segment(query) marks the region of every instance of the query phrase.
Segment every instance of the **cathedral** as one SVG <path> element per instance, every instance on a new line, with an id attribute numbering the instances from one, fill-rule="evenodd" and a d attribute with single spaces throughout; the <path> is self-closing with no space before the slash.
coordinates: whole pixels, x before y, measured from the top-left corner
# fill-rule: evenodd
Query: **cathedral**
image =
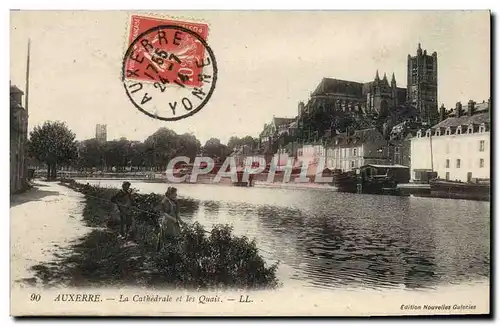
<path id="1" fill-rule="evenodd" d="M 312 94 L 307 104 L 300 102 L 298 109 L 298 120 L 303 129 L 313 130 L 320 135 L 333 128 L 344 127 L 336 121 L 346 116 L 355 117 L 350 120 L 374 120 L 380 121 L 388 119 L 395 123 L 403 119 L 414 119 L 431 125 L 437 121 L 438 115 L 437 92 L 437 53 L 435 51 L 430 55 L 418 45 L 416 56 L 408 55 L 407 68 L 407 88 L 398 87 L 393 73 L 389 82 L 386 74 L 381 78 L 377 70 L 373 81 L 363 83 L 324 77 Z M 358 121 L 361 128 L 366 126 L 369 122 Z"/>

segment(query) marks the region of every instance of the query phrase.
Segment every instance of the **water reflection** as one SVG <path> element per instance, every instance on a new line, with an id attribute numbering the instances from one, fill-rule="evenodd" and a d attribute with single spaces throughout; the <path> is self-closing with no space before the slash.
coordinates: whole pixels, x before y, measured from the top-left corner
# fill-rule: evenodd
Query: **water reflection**
<path id="1" fill-rule="evenodd" d="M 197 214 L 199 210 L 200 202 L 197 200 L 189 198 L 181 198 L 178 200 L 179 206 L 179 211 L 185 219 L 186 217 L 191 218 Z"/>
<path id="2" fill-rule="evenodd" d="M 286 284 L 288 280 L 297 280 L 306 286 L 325 287 L 355 286 L 374 287 L 395 287 L 420 288 L 479 279 L 489 277 L 490 251 L 490 226 L 489 203 L 444 199 L 397 197 L 335 193 L 330 191 L 251 188 L 238 188 L 204 185 L 187 185 L 179 191 L 182 198 L 181 213 L 192 221 L 198 221 L 208 227 L 221 223 L 233 225 L 236 234 L 255 238 L 263 256 L 271 262 L 278 260 L 282 263 L 279 278 Z M 133 185 L 145 192 L 162 192 L 165 185 L 140 183 Z"/>

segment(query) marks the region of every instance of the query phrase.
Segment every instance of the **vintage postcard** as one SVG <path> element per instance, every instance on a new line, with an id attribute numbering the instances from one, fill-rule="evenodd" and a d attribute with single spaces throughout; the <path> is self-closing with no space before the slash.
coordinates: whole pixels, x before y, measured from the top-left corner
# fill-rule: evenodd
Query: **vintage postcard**
<path id="1" fill-rule="evenodd" d="M 10 256 L 11 316 L 355 316 L 478 315 L 490 313 L 491 242 L 490 171 L 491 153 L 490 37 L 491 15 L 490 11 L 17 11 L 10 12 Z"/>

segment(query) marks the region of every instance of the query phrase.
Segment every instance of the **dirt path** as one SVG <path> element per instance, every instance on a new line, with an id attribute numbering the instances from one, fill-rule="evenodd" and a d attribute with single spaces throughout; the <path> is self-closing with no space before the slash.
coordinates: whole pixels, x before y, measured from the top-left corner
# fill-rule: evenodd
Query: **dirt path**
<path id="1" fill-rule="evenodd" d="M 82 220 L 83 200 L 83 195 L 58 184 L 38 181 L 34 189 L 22 194 L 11 197 L 10 219 L 11 267 L 11 286 L 23 286 L 25 280 L 32 286 L 39 283 L 30 267 L 40 263 L 53 261 L 68 252 L 69 247 L 72 243 L 88 233 L 92 229 L 84 225 Z"/>

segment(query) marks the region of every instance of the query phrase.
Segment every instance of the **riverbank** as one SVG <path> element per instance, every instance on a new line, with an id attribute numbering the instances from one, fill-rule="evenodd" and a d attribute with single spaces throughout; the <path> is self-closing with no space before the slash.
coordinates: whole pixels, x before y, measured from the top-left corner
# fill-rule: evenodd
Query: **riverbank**
<path id="1" fill-rule="evenodd" d="M 44 271 L 37 268 L 43 265 L 46 269 L 50 269 L 57 265 L 63 257 L 67 257 L 70 253 L 71 247 L 73 243 L 90 232 L 91 228 L 84 225 L 82 213 L 84 196 L 56 183 L 37 181 L 33 188 L 21 194 L 11 196 L 10 207 L 10 216 L 11 280 L 12 286 L 23 286 L 27 284 L 31 286 L 37 286 L 43 283 L 42 278 L 38 275 Z"/>
<path id="2" fill-rule="evenodd" d="M 274 183 L 263 181 L 255 181 L 254 187 L 268 188 L 287 189 L 295 189 L 300 190 L 315 189 L 333 191 L 337 191 L 337 188 L 329 184 L 311 183 L 286 183 L 280 182 Z"/>
<path id="3" fill-rule="evenodd" d="M 267 266 L 259 254 L 255 243 L 244 237 L 235 237 L 228 226 L 220 225 L 207 232 L 200 224 L 188 225 L 183 227 L 179 246 L 156 252 L 156 231 L 154 217 L 150 212 L 161 197 L 155 194 L 136 194 L 137 209 L 134 214 L 136 221 L 136 245 L 130 245 L 118 239 L 118 224 L 111 218 L 112 206 L 108 199 L 119 190 L 80 184 L 67 180 L 62 184 L 69 191 L 73 190 L 84 196 L 84 205 L 82 214 L 84 222 L 94 229 L 72 248 L 72 255 L 63 259 L 57 266 L 42 264 L 36 266 L 37 276 L 46 284 L 62 284 L 70 286 L 87 287 L 118 286 L 122 287 L 133 286 L 156 288 L 223 288 L 227 287 L 250 288 L 273 288 L 279 285 L 275 275 L 277 265 Z M 190 202 L 180 202 L 181 216 L 183 208 Z"/>

